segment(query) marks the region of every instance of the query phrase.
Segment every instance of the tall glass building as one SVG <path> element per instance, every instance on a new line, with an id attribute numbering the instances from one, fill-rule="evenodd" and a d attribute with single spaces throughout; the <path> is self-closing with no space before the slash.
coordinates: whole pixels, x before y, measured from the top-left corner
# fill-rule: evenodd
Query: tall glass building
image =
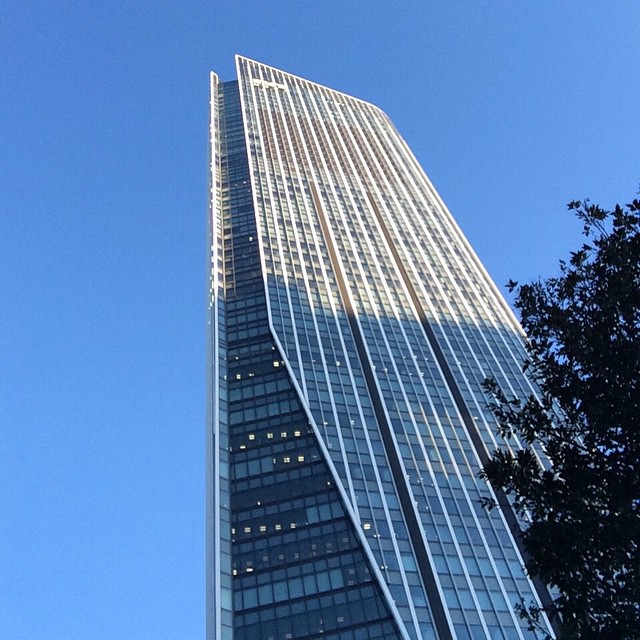
<path id="1" fill-rule="evenodd" d="M 513 612 L 515 603 L 545 596 L 524 574 L 516 520 L 503 495 L 494 496 L 502 507 L 487 513 L 479 500 L 493 491 L 478 475 L 483 461 L 500 442 L 480 383 L 491 375 L 513 396 L 536 392 L 522 373 L 523 335 L 519 325 L 389 117 L 373 105 L 243 57 L 237 57 L 238 81 L 222 82 L 211 74 L 210 253 L 207 479 L 207 623 L 209 640 L 368 639 L 506 640 L 535 638 Z"/>

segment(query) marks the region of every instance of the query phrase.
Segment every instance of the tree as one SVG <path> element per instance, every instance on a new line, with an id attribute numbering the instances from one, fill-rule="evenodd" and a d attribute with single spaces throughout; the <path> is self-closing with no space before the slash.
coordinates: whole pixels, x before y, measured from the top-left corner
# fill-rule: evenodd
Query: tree
<path id="1" fill-rule="evenodd" d="M 507 438 L 516 435 L 529 446 L 513 453 L 505 449 L 496 450 L 481 474 L 511 497 L 516 510 L 527 524 L 522 534 L 527 572 L 551 587 L 553 604 L 542 609 L 557 623 L 559 638 L 602 639 L 620 640 L 640 637 L 640 342 L 640 199 L 609 212 L 587 201 L 567 205 L 583 223 L 586 241 L 568 262 L 560 262 L 560 276 L 523 285 L 509 282 L 528 340 L 525 368 L 536 382 L 541 393 L 523 400 L 507 398 L 494 380 L 484 382 L 501 434 Z M 537 605 L 520 603 L 520 615 L 536 628 L 542 610 Z"/>

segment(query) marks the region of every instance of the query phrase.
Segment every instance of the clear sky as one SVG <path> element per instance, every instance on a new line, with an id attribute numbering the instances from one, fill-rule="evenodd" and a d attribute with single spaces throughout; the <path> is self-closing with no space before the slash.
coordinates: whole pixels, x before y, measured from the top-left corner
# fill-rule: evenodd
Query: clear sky
<path id="1" fill-rule="evenodd" d="M 2 0 L 0 18 L 0 640 L 192 640 L 204 638 L 204 428 L 208 71 L 232 80 L 237 52 L 375 103 L 385 110 L 408 142 L 498 284 L 555 273 L 559 259 L 579 243 L 579 227 L 564 210 L 569 199 L 588 197 L 605 205 L 634 198 L 640 182 L 640 5 L 637 1 L 377 0 L 58 1 Z"/>

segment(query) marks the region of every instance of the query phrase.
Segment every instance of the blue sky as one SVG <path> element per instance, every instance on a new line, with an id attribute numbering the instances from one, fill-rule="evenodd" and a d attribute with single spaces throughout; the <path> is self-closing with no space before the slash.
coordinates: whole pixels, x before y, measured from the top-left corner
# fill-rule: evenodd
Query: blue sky
<path id="1" fill-rule="evenodd" d="M 522 280 L 555 273 L 558 259 L 579 243 L 579 225 L 563 210 L 570 199 L 588 197 L 605 205 L 632 199 L 640 182 L 640 4 L 634 1 L 453 1 L 245 0 L 132 2 L 4 0 L 0 10 L 0 553 L 0 640 L 186 640 L 204 638 L 204 384 L 208 70 L 213 69 L 225 80 L 234 77 L 233 54 L 237 52 L 373 102 L 388 113 L 417 156 L 492 275 L 501 286 L 510 277 Z"/>

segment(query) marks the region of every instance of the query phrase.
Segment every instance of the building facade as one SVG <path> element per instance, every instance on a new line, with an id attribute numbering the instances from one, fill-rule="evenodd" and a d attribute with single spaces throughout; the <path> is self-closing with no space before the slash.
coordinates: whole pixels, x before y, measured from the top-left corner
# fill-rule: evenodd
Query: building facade
<path id="1" fill-rule="evenodd" d="M 535 391 L 520 369 L 524 354 L 522 331 L 422 169 L 386 115 L 371 104 L 242 57 L 236 57 L 238 81 L 222 82 L 211 74 L 210 282 L 209 301 L 207 471 L 207 631 L 209 640 L 360 639 L 508 640 L 541 637 L 527 630 L 514 612 L 514 603 L 545 597 L 524 574 L 515 518 L 503 496 L 495 496 L 501 506 L 488 513 L 480 505 L 480 497 L 494 494 L 478 473 L 489 452 L 500 444 L 481 384 L 493 376 L 509 394 L 523 396 Z"/>

